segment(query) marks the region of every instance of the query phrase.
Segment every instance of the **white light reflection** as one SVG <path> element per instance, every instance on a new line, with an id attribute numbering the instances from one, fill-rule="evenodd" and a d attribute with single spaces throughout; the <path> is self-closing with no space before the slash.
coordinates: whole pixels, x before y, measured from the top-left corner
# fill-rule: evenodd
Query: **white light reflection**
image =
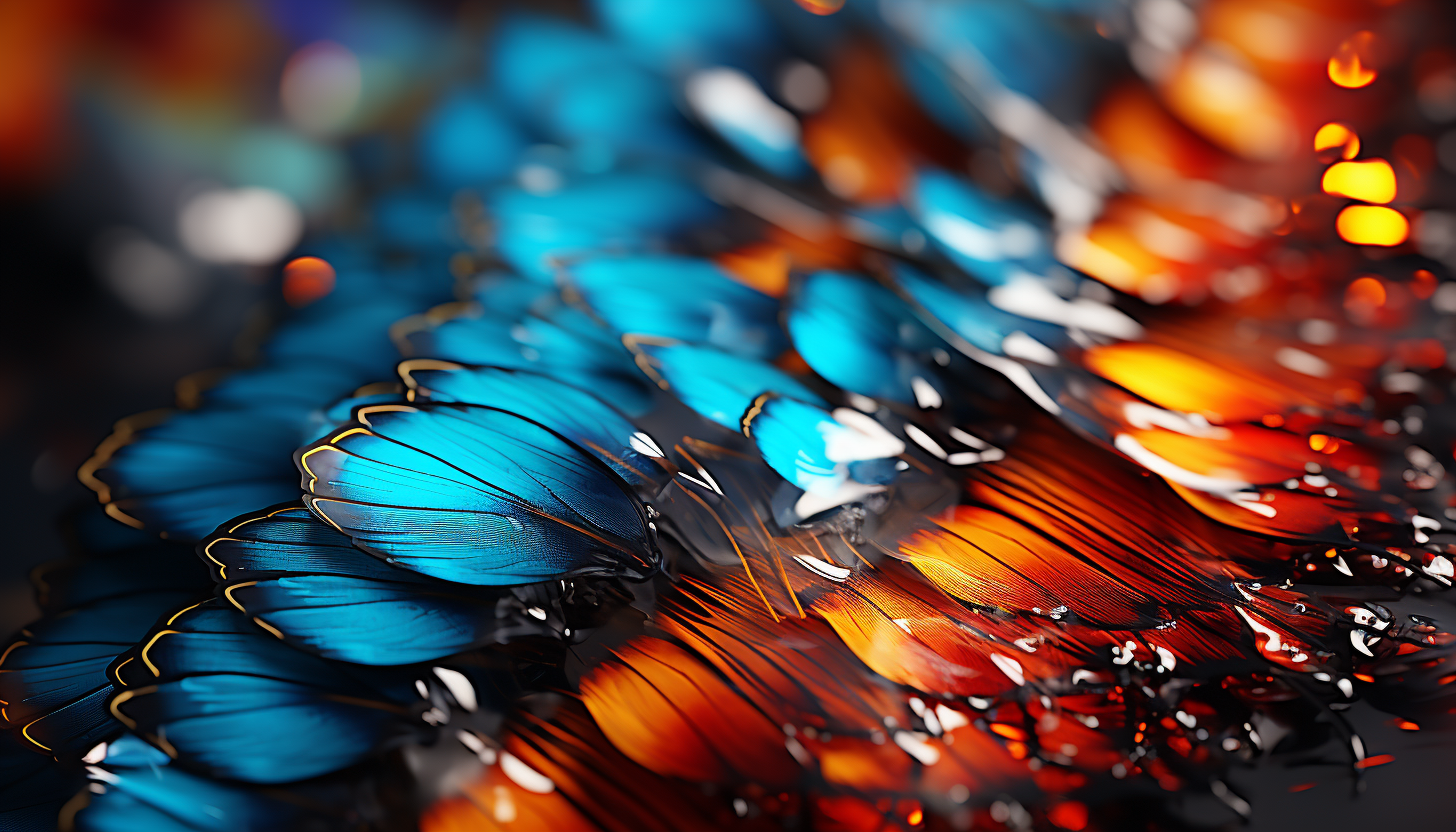
<path id="1" fill-rule="evenodd" d="M 475 690 L 467 678 L 460 672 L 452 669 L 441 667 L 435 667 L 432 672 L 445 686 L 460 707 L 468 712 L 474 712 L 478 706 Z"/>
<path id="2" fill-rule="evenodd" d="M 852 573 L 851 569 L 838 566 L 808 555 L 796 555 L 793 559 L 811 571 L 827 579 L 837 582 L 844 582 Z"/>
<path id="3" fill-rule="evenodd" d="M 933 765 L 939 761 L 940 753 L 937 749 L 920 739 L 910 732 L 901 730 L 893 733 L 893 741 L 904 751 L 923 765 Z"/>
<path id="4" fill-rule="evenodd" d="M 508 752 L 501 752 L 499 765 L 502 772 L 517 785 L 526 791 L 538 794 L 548 794 L 555 790 L 554 782 L 548 777 L 538 772 L 522 761 Z"/>
<path id="5" fill-rule="evenodd" d="M 993 306 L 1016 315 L 1122 339 L 1133 340 L 1143 337 L 1143 329 L 1136 321 L 1109 305 L 1084 297 L 1069 301 L 1058 296 L 1039 279 L 1030 275 L 1018 275 L 1006 284 L 989 289 L 987 299 Z"/>
<path id="6" fill-rule="evenodd" d="M 279 260 L 298 243 L 304 229 L 304 220 L 299 208 L 283 194 L 263 188 L 205 190 L 185 203 L 179 215 L 179 236 L 189 252 L 200 259 L 215 263 L 253 265 L 269 265 Z"/>
<path id="7" fill-rule="evenodd" d="M 775 151 L 788 151 L 797 147 L 800 134 L 799 124 L 793 115 L 767 97 L 752 78 L 738 70 L 725 67 L 717 67 L 696 72 L 685 81 L 684 90 L 689 104 L 700 117 L 720 132 L 746 135 Z"/>
<path id="8" fill-rule="evenodd" d="M 1277 513 L 1274 508 L 1259 501 L 1259 495 L 1253 491 L 1250 483 L 1237 480 L 1206 476 L 1189 471 L 1149 451 L 1129 434 L 1118 434 L 1114 439 L 1114 446 L 1128 457 L 1154 473 L 1180 485 L 1218 497 L 1265 517 L 1273 517 Z"/>

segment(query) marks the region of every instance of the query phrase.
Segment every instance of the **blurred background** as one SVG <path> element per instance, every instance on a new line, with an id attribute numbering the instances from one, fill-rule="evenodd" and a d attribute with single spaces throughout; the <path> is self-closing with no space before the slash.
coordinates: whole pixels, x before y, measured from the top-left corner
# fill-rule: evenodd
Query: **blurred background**
<path id="1" fill-rule="evenodd" d="M 35 565 L 65 554 L 54 520 L 70 505 L 95 498 L 78 484 L 74 473 L 117 418 L 168 404 L 178 378 L 242 358 L 283 300 L 279 262 L 306 233 L 353 226 L 367 190 L 412 178 L 408 128 L 437 95 L 443 79 L 472 71 L 496 3 L 428 0 L 406 3 L 343 2 L 339 0 L 22 0 L 0 3 L 0 254 L 6 299 L 0 331 L 0 491 L 9 539 L 0 562 L 0 624 L 10 632 L 35 616 L 25 575 Z"/>

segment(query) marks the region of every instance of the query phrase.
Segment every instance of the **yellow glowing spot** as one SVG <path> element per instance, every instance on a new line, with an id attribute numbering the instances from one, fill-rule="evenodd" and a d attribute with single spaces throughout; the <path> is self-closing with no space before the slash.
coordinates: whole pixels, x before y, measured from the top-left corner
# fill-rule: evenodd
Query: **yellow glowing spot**
<path id="1" fill-rule="evenodd" d="M 916 808 L 911 811 L 907 816 L 907 822 L 912 826 L 918 825 L 922 822 L 924 815 L 923 810 Z"/>
<path id="2" fill-rule="evenodd" d="M 828 15 L 833 14 L 843 8 L 845 0 L 796 0 L 797 4 L 802 8 L 816 15 Z"/>
<path id="3" fill-rule="evenodd" d="M 1378 73 L 1366 65 L 1370 62 L 1369 52 L 1375 36 L 1366 30 L 1357 33 L 1342 43 L 1328 62 L 1328 75 L 1333 82 L 1341 87 L 1353 89 L 1367 86 L 1375 80 Z"/>
<path id="4" fill-rule="evenodd" d="M 1318 152 L 1338 148 L 1342 149 L 1341 158 L 1348 160 L 1355 158 L 1358 154 L 1361 146 L 1359 137 L 1350 128 L 1343 124 L 1333 122 L 1324 125 L 1317 132 L 1314 139 L 1314 150 Z"/>
<path id="5" fill-rule="evenodd" d="M 1321 186 L 1325 193 L 1381 204 L 1388 203 L 1395 198 L 1397 186 L 1394 172 L 1390 164 L 1382 159 L 1372 159 L 1365 161 L 1345 161 L 1334 164 L 1323 175 Z"/>
<path id="6" fill-rule="evenodd" d="M 1335 221 L 1339 236 L 1349 243 L 1364 245 L 1393 246 L 1401 244 L 1408 238 L 1410 229 L 1408 220 L 1401 214 L 1393 209 L 1377 206 L 1351 205 L 1342 210 Z"/>
<path id="7" fill-rule="evenodd" d="M 1308 443 L 1312 450 L 1318 451 L 1322 451 L 1326 448 L 1330 441 L 1331 437 L 1321 434 L 1314 434 L 1309 437 Z"/>

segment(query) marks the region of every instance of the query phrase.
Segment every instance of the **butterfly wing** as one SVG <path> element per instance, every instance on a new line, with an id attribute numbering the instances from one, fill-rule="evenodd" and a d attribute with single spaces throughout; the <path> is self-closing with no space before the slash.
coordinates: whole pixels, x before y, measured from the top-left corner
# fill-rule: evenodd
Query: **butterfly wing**
<path id="1" fill-rule="evenodd" d="M 511 413 L 480 406 L 423 404 L 361 409 L 356 425 L 343 427 L 334 437 L 301 450 L 297 456 L 309 509 L 351 537 L 356 545 L 393 563 L 436 577 L 480 585 L 516 584 L 579 575 L 645 575 L 655 567 L 657 557 L 645 510 L 622 480 L 596 458 L 538 423 Z"/>
<path id="2" fill-rule="evenodd" d="M 152 743 L 170 751 L 190 767 L 207 774 L 258 783 L 288 782 L 321 775 L 363 760 L 389 740 L 416 727 L 407 672 L 369 668 L 330 661 L 291 648 L 239 612 L 210 601 L 168 617 L 112 672 L 127 685 L 111 701 L 112 714 Z M 128 661 L 142 666 L 133 670 L 121 667 Z"/>
<path id="3" fill-rule="evenodd" d="M 328 658 L 370 665 L 398 665 L 427 661 L 515 636 L 550 632 L 542 622 L 528 616 L 509 592 L 450 583 L 392 566 L 352 546 L 350 539 L 299 506 L 263 511 L 231 522 L 201 545 L 200 551 L 214 565 L 221 597 L 250 617 L 272 628 L 288 644 Z"/>
<path id="4" fill-rule="evenodd" d="M 625 480 L 635 486 L 646 485 L 661 473 L 652 457 L 640 449 L 648 448 L 636 427 L 620 413 L 595 395 L 575 386 L 540 374 L 497 367 L 470 367 L 427 361 L 402 363 L 400 371 L 416 400 L 486 405 L 522 415 L 558 433 L 598 458 Z"/>

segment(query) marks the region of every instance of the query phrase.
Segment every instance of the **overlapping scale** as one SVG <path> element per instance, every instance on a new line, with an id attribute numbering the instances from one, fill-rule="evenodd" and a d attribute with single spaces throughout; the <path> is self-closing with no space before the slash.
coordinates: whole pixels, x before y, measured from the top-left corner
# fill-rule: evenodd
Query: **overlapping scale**
<path id="1" fill-rule="evenodd" d="M 0 655 L 0 701 L 5 702 L 3 716 L 18 741 L 36 751 L 73 760 L 121 729 L 108 713 L 106 704 L 114 689 L 105 672 L 112 661 L 148 632 L 160 616 L 197 597 L 206 585 L 205 575 L 187 548 L 158 543 L 95 560 L 61 565 L 38 574 L 45 606 L 43 618 L 25 627 Z"/>
<path id="2" fill-rule="evenodd" d="M 639 363 L 659 385 L 672 392 L 684 404 L 707 419 L 736 431 L 755 399 L 766 393 L 776 393 L 809 403 L 823 403 L 822 399 L 804 383 L 770 363 L 703 346 L 643 341 L 632 344 L 643 360 Z"/>
<path id="3" fill-rule="evenodd" d="M 566 272 L 569 283 L 598 315 L 619 332 L 705 345 L 744 356 L 772 360 L 788 345 L 777 319 L 778 303 L 772 298 L 734 280 L 711 261 L 683 257 L 641 256 L 592 259 L 570 265 Z"/>
<path id="4" fill-rule="evenodd" d="M 408 672 L 381 670 L 325 660 L 290 647 L 242 613 L 211 600 L 170 615 L 112 669 L 114 677 L 125 687 L 110 700 L 110 711 L 119 721 L 193 770 L 214 776 L 257 783 L 283 783 L 322 775 L 359 762 L 390 742 L 402 741 L 413 731 L 424 729 Z"/>
<path id="5" fill-rule="evenodd" d="M 521 415 L 549 428 L 597 457 L 626 481 L 636 486 L 648 485 L 661 476 L 660 453 L 650 436 L 640 431 L 619 412 L 592 393 L 540 374 L 496 367 L 470 367 L 432 360 L 402 362 L 399 369 L 414 401 L 455 402 L 488 406 Z"/>
<path id="6" fill-rule="evenodd" d="M 356 422 L 296 454 L 308 508 L 366 550 L 390 562 L 429 576 L 478 585 L 507 585 L 579 575 L 648 576 L 657 564 L 656 546 L 644 507 L 610 468 L 581 447 L 526 417 L 479 405 L 422 404 L 366 407 L 356 412 Z"/>
<path id="7" fill-rule="evenodd" d="M 935 353 L 946 356 L 942 341 L 916 319 L 909 307 L 889 289 L 863 277 L 837 272 L 819 272 L 806 277 L 787 315 L 787 327 L 797 351 L 815 372 L 837 386 L 859 394 L 908 404 L 940 402 L 947 388 Z"/>
<path id="8" fill-rule="evenodd" d="M 256 832 L 298 825 L 310 814 L 299 806 L 234 785 L 227 785 L 178 769 L 167 754 L 130 734 L 104 745 L 105 759 L 90 771 L 90 779 L 99 786 L 100 793 L 77 797 L 83 803 L 75 810 L 73 828 L 81 832 L 116 832 L 143 828 L 167 832 L 207 832 L 229 830 Z"/>
<path id="9" fill-rule="evenodd" d="M 404 356 L 527 370 L 596 392 L 610 404 L 627 413 L 639 413 L 649 408 L 649 391 L 616 335 L 580 309 L 565 304 L 557 293 L 538 283 L 513 276 L 492 275 L 482 279 L 475 288 L 473 305 L 451 304 L 400 322 L 394 330 Z"/>
<path id="10" fill-rule="evenodd" d="M 521 601 L 508 593 L 437 580 L 386 563 L 352 546 L 350 539 L 299 506 L 271 510 L 232 521 L 199 545 L 201 553 L 215 568 L 219 596 L 261 625 L 268 627 L 289 644 L 325 657 L 367 665 L 400 665 L 432 660 L 485 644 L 551 632 L 523 613 Z"/>

